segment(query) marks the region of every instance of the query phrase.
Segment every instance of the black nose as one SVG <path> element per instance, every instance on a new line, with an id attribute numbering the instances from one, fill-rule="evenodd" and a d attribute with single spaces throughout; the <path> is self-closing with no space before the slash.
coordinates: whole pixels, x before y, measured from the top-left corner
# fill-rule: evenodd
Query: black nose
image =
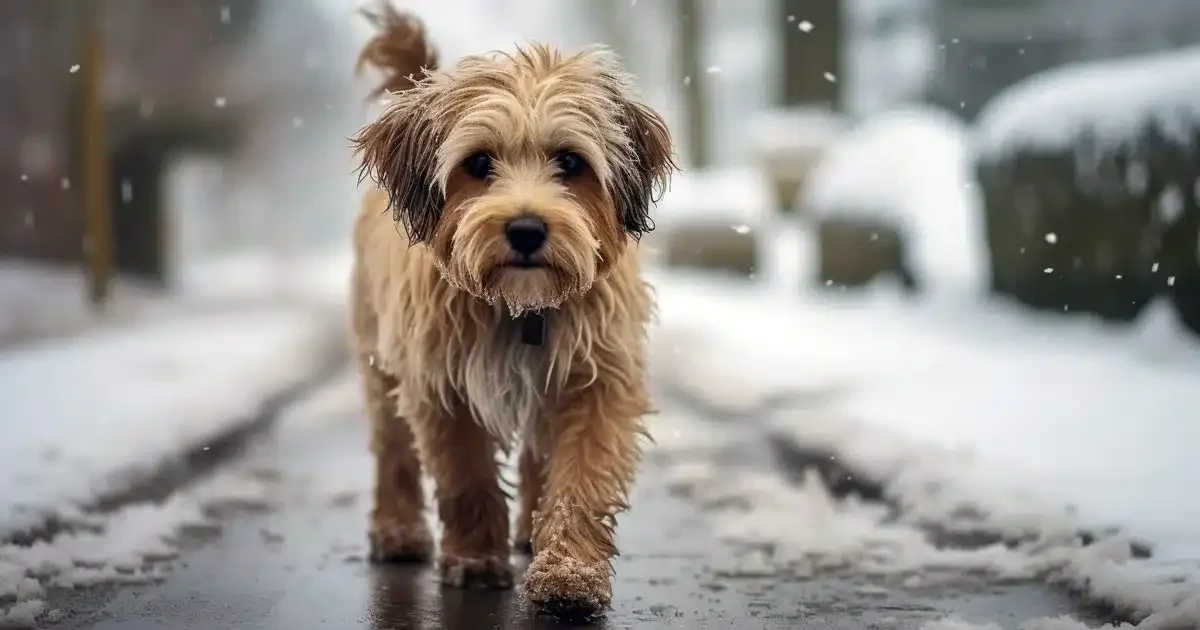
<path id="1" fill-rule="evenodd" d="M 526 257 L 533 255 L 542 247 L 547 239 L 547 227 L 544 221 L 536 217 L 530 216 L 523 216 L 510 221 L 506 227 L 506 237 L 513 250 L 519 254 Z"/>

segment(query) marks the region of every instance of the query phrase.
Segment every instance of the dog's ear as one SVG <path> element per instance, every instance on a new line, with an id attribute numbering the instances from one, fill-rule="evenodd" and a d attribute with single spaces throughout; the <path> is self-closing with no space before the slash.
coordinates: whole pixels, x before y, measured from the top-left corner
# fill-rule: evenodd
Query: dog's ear
<path id="1" fill-rule="evenodd" d="M 395 95 L 387 110 L 375 121 L 361 128 L 351 141 L 356 154 L 360 157 L 359 183 L 369 178 L 388 194 L 390 210 L 394 219 L 403 226 L 411 242 L 416 243 L 428 240 L 436 227 L 445 203 L 444 193 L 436 181 L 437 163 L 437 150 L 443 139 L 444 124 L 435 118 L 436 86 L 423 82 L 417 86 Z"/>
<path id="2" fill-rule="evenodd" d="M 610 193 L 626 232 L 636 239 L 655 228 L 649 214 L 651 205 L 657 202 L 666 189 L 672 173 L 678 169 L 674 159 L 671 135 L 665 122 L 659 114 L 636 97 L 627 79 L 623 77 L 614 77 L 613 92 L 618 109 L 618 121 L 624 129 L 629 142 L 628 148 L 614 164 Z"/>
<path id="3" fill-rule="evenodd" d="M 359 184 L 368 177 L 389 194 L 389 208 L 395 220 L 403 225 L 413 243 L 428 239 L 436 225 L 444 203 L 441 188 L 435 185 L 436 153 L 442 128 L 433 112 L 432 106 L 440 91 L 430 72 L 437 67 L 437 53 L 429 41 L 424 24 L 410 13 L 397 11 L 385 0 L 379 0 L 377 8 L 359 11 L 377 32 L 360 52 L 356 69 L 360 74 L 368 66 L 382 73 L 385 80 L 371 93 L 372 97 L 388 94 L 392 100 L 378 120 L 362 128 L 350 141 L 360 159 Z"/>

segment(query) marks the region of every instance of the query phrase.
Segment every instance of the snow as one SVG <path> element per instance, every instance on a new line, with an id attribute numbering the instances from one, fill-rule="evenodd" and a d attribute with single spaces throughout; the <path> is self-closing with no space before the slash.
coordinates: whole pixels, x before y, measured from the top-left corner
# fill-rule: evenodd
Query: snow
<path id="1" fill-rule="evenodd" d="M 338 330 L 321 313 L 285 305 L 272 308 L 220 312 L 148 322 L 144 325 L 28 347 L 0 355 L 0 399 L 4 400 L 4 422 L 0 424 L 0 538 L 40 525 L 47 518 L 127 488 L 138 475 L 253 418 L 264 400 L 308 379 L 322 363 Z"/>
<path id="2" fill-rule="evenodd" d="M 907 239 L 913 270 L 935 290 L 944 285 L 982 287 L 987 268 L 978 188 L 971 175 L 966 130 L 957 120 L 940 111 L 906 107 L 873 117 L 842 136 L 815 167 L 797 202 L 817 218 L 842 217 L 871 219 L 897 228 Z"/>
<path id="3" fill-rule="evenodd" d="M 42 264 L 8 260 L 0 263 L 0 346 L 32 337 L 78 328 L 93 318 L 88 299 L 86 279 L 77 266 Z M 136 282 L 122 279 L 113 285 L 113 304 L 118 314 L 126 313 L 145 306 L 157 294 L 154 290 Z"/>
<path id="4" fill-rule="evenodd" d="M 185 533 L 217 530 L 220 526 L 220 507 L 230 505 L 253 509 L 272 506 L 274 489 L 269 481 L 237 472 L 221 475 L 173 496 L 162 503 L 135 503 L 106 514 L 72 514 L 63 520 L 64 529 L 52 537 L 29 545 L 0 544 L 0 626 L 34 626 L 41 620 L 51 620 L 62 611 L 48 610 L 43 598 L 49 589 L 72 589 L 104 584 L 143 584 L 163 579 L 180 553 L 180 541 Z"/>
<path id="5" fill-rule="evenodd" d="M 1071 65 L 1038 74 L 1004 91 L 986 106 L 979 116 L 975 150 L 982 159 L 996 158 L 1021 147 L 1063 149 L 1089 132 L 1101 145 L 1129 143 L 1150 122 L 1170 138 L 1189 145 L 1200 111 L 1200 97 L 1195 86 L 1200 84 L 1200 47 L 1190 47 L 1170 52 L 1115 60 L 1097 61 Z"/>
<path id="6" fill-rule="evenodd" d="M 844 131 L 845 122 L 840 116 L 819 108 L 797 107 L 767 110 L 756 115 L 751 128 L 751 133 L 754 138 L 756 150 L 768 156 L 774 157 L 781 154 L 819 152 L 823 150 Z"/>
<path id="7" fill-rule="evenodd" d="M 750 168 L 714 169 L 673 176 L 667 191 L 652 212 L 656 225 L 668 228 L 672 225 L 681 224 L 693 225 L 699 223 L 718 221 L 727 224 L 759 224 L 769 215 L 772 203 L 766 177 L 757 170 Z"/>
<path id="8" fill-rule="evenodd" d="M 190 533 L 218 533 L 229 510 L 270 510 L 284 501 L 296 500 L 297 494 L 316 491 L 322 501 L 356 480 L 369 479 L 370 474 L 316 479 L 299 487 L 285 486 L 277 476 L 256 467 L 251 457 L 247 463 L 226 468 L 211 477 L 180 490 L 162 502 L 136 502 L 107 513 L 90 513 L 67 506 L 59 510 L 57 532 L 28 545 L 0 544 L 0 626 L 32 626 L 41 621 L 51 620 L 62 611 L 48 610 L 44 598 L 49 590 L 83 588 L 100 584 L 142 584 L 163 579 L 172 570 Z M 279 434 L 295 438 L 334 422 L 344 422 L 346 411 L 360 405 L 357 374 L 351 370 L 314 390 L 278 418 Z M 270 443 L 258 448 L 273 448 Z"/>
<path id="9" fill-rule="evenodd" d="M 1038 318 L 969 299 L 907 304 L 888 295 L 782 297 L 768 285 L 735 286 L 690 275 L 657 276 L 661 316 L 656 335 L 656 365 L 675 387 L 714 406 L 757 417 L 769 413 L 768 427 L 775 438 L 823 450 L 849 469 L 885 483 L 886 494 L 903 507 L 903 519 L 890 523 L 871 504 L 833 503 L 816 480 L 789 497 L 772 479 L 726 478 L 720 484 L 701 484 L 716 493 L 765 498 L 741 519 L 725 523 L 727 536 L 784 541 L 780 549 L 813 562 L 851 564 L 880 572 L 921 574 L 920 568 L 951 566 L 1011 579 L 1042 579 L 1066 586 L 1141 621 L 1140 628 L 1193 627 L 1200 622 L 1200 537 L 1194 525 L 1200 514 L 1189 479 L 1200 479 L 1194 448 L 1200 433 L 1193 416 L 1200 399 L 1200 371 L 1195 364 L 1196 343 L 1182 343 L 1178 331 L 1158 313 L 1131 330 Z M 990 532 L 1014 544 L 962 550 L 935 549 L 918 533 L 930 525 L 947 532 Z M 1084 529 L 1097 535 L 1097 543 L 1083 547 L 1077 534 Z M 1133 556 L 1144 541 L 1154 550 L 1149 560 Z M 763 401 L 773 398 L 787 403 L 770 412 Z M 797 514 L 813 526 L 797 527 Z"/>

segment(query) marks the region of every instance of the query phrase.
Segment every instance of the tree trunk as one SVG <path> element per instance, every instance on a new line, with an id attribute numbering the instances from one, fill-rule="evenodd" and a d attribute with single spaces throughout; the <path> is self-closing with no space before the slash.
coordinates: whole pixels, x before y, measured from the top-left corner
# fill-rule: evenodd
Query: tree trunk
<path id="1" fill-rule="evenodd" d="M 842 0 L 778 0 L 781 13 L 778 23 L 783 30 L 780 45 L 783 53 L 780 106 L 824 106 L 833 111 L 841 111 L 844 105 L 841 73 L 843 66 L 843 25 Z"/>
<path id="2" fill-rule="evenodd" d="M 705 71 L 702 60 L 703 48 L 703 0 L 676 0 L 680 63 L 687 114 L 687 146 L 690 167 L 702 170 L 710 165 L 710 153 L 708 127 L 708 108 Z"/>

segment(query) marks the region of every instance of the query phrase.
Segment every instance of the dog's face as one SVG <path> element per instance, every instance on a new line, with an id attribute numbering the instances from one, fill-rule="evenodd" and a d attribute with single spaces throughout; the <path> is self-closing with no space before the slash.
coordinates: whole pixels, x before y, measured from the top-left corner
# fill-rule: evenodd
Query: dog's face
<path id="1" fill-rule="evenodd" d="M 378 120 L 362 129 L 354 141 L 362 157 L 362 169 L 390 194 L 390 208 L 412 242 L 428 245 L 444 278 L 451 284 L 489 302 L 503 301 L 512 313 L 557 306 L 570 297 L 587 291 L 621 254 L 627 242 L 652 229 L 648 209 L 674 169 L 669 131 L 660 116 L 636 98 L 630 79 L 607 51 L 596 48 L 565 57 L 547 46 L 532 43 L 511 55 L 495 54 L 463 58 L 451 71 L 428 74 L 411 88 L 397 94 Z"/>

